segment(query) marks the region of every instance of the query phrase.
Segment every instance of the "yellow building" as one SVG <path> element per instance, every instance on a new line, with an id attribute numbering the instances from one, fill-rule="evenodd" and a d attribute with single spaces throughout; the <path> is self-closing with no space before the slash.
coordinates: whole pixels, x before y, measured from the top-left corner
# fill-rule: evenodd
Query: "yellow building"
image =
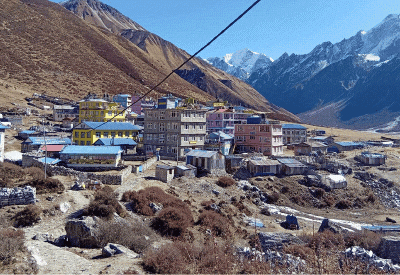
<path id="1" fill-rule="evenodd" d="M 125 111 L 119 114 L 123 109 L 119 103 L 111 102 L 101 99 L 84 99 L 79 102 L 79 124 L 83 121 L 105 122 L 111 119 L 112 122 L 125 122 L 125 117 L 126 113 Z"/>
<path id="2" fill-rule="evenodd" d="M 124 122 L 107 122 L 109 123 L 98 122 L 84 121 L 77 126 L 73 130 L 73 141 L 78 145 L 91 145 L 95 142 L 100 138 L 131 138 L 138 142 L 138 138 L 139 130 L 142 128 L 139 126 Z"/>

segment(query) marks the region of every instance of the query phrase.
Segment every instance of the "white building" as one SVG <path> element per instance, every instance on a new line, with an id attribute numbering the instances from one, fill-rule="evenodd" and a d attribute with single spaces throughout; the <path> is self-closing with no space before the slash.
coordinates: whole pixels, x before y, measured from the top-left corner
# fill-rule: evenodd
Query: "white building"
<path id="1" fill-rule="evenodd" d="M 10 127 L 4 126 L 0 124 L 0 162 L 4 162 L 4 152 L 5 136 L 5 129 L 7 129 Z"/>

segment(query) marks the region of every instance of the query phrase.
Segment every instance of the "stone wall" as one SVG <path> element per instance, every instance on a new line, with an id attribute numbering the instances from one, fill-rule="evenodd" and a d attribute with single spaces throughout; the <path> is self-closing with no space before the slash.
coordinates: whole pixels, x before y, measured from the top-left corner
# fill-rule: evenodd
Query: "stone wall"
<path id="1" fill-rule="evenodd" d="M 155 157 L 153 157 L 151 158 L 146 161 L 141 165 L 142 167 L 142 172 L 143 172 L 153 165 L 156 161 L 157 163 L 157 158 Z"/>
<path id="2" fill-rule="evenodd" d="M 394 236 L 384 236 L 381 240 L 381 242 L 378 249 L 378 255 L 383 258 L 386 259 L 391 259 L 395 265 L 400 263 L 400 237 Z"/>
<path id="3" fill-rule="evenodd" d="M 6 206 L 9 205 L 21 205 L 34 204 L 36 201 L 36 188 L 31 187 L 29 186 L 25 186 L 27 187 L 19 188 L 1 188 L 0 191 L 0 207 Z"/>

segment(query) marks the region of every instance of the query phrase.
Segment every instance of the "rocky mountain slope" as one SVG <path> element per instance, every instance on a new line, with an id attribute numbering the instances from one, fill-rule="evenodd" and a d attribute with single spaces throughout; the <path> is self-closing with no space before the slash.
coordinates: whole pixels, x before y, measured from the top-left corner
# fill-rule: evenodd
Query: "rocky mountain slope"
<path id="1" fill-rule="evenodd" d="M 158 66 L 169 72 L 174 70 L 190 56 L 187 52 L 177 47 L 173 44 L 152 33 L 147 31 L 131 20 L 129 22 L 135 26 L 134 29 L 127 24 L 125 29 L 118 28 L 127 21 L 127 18 L 114 9 L 95 0 L 72 0 L 62 3 L 62 5 L 90 24 L 100 27 L 107 26 L 107 29 L 126 38 L 158 62 Z M 195 58 L 180 70 L 176 72 L 180 77 L 215 98 L 220 98 L 228 101 L 232 103 L 250 107 L 260 110 L 272 112 L 270 117 L 294 121 L 299 119 L 295 116 L 283 109 L 271 104 L 254 89 L 246 83 L 221 70 L 217 69 L 201 59 Z M 84 11 L 90 11 L 93 16 L 88 16 Z M 93 20 L 94 17 L 104 19 L 103 21 Z M 113 27 L 110 22 L 117 22 Z M 113 15 L 113 20 L 110 19 L 110 15 Z M 121 18 L 122 22 L 118 22 Z"/>
<path id="2" fill-rule="evenodd" d="M 286 53 L 270 64 L 253 72 L 246 81 L 250 84 L 270 101 L 298 115 L 306 123 L 357 129 L 384 129 L 394 131 L 400 130 L 397 119 L 400 115 L 400 107 L 396 102 L 398 95 L 398 75 L 396 71 L 400 49 L 400 22 L 399 15 L 389 15 L 379 24 L 367 32 L 360 31 L 352 37 L 337 43 L 326 42 L 316 46 L 309 54 L 299 55 Z"/>

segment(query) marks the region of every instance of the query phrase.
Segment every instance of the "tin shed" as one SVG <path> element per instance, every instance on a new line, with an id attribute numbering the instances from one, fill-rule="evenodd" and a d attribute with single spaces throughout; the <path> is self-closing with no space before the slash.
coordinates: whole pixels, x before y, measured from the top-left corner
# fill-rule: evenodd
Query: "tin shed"
<path id="1" fill-rule="evenodd" d="M 248 162 L 248 169 L 250 173 L 254 176 L 259 176 L 272 175 L 279 174 L 281 165 L 277 160 L 268 159 L 267 157 L 253 157 L 255 158 L 251 158 Z"/>
<path id="2" fill-rule="evenodd" d="M 225 156 L 220 153 L 215 151 L 196 150 L 192 150 L 186 154 L 186 164 L 190 164 L 198 168 L 208 172 L 213 172 L 213 170 L 224 170 L 225 172 Z"/>
<path id="3" fill-rule="evenodd" d="M 172 166 L 164 165 L 158 165 L 156 166 L 155 177 L 156 179 L 167 183 L 171 181 L 174 177 L 174 169 L 176 169 Z"/>
<path id="4" fill-rule="evenodd" d="M 286 158 L 282 158 L 277 160 L 282 164 L 282 168 L 281 170 L 283 174 L 288 175 L 300 175 L 305 173 L 308 168 L 308 166 L 300 162 L 295 159 Z"/>

